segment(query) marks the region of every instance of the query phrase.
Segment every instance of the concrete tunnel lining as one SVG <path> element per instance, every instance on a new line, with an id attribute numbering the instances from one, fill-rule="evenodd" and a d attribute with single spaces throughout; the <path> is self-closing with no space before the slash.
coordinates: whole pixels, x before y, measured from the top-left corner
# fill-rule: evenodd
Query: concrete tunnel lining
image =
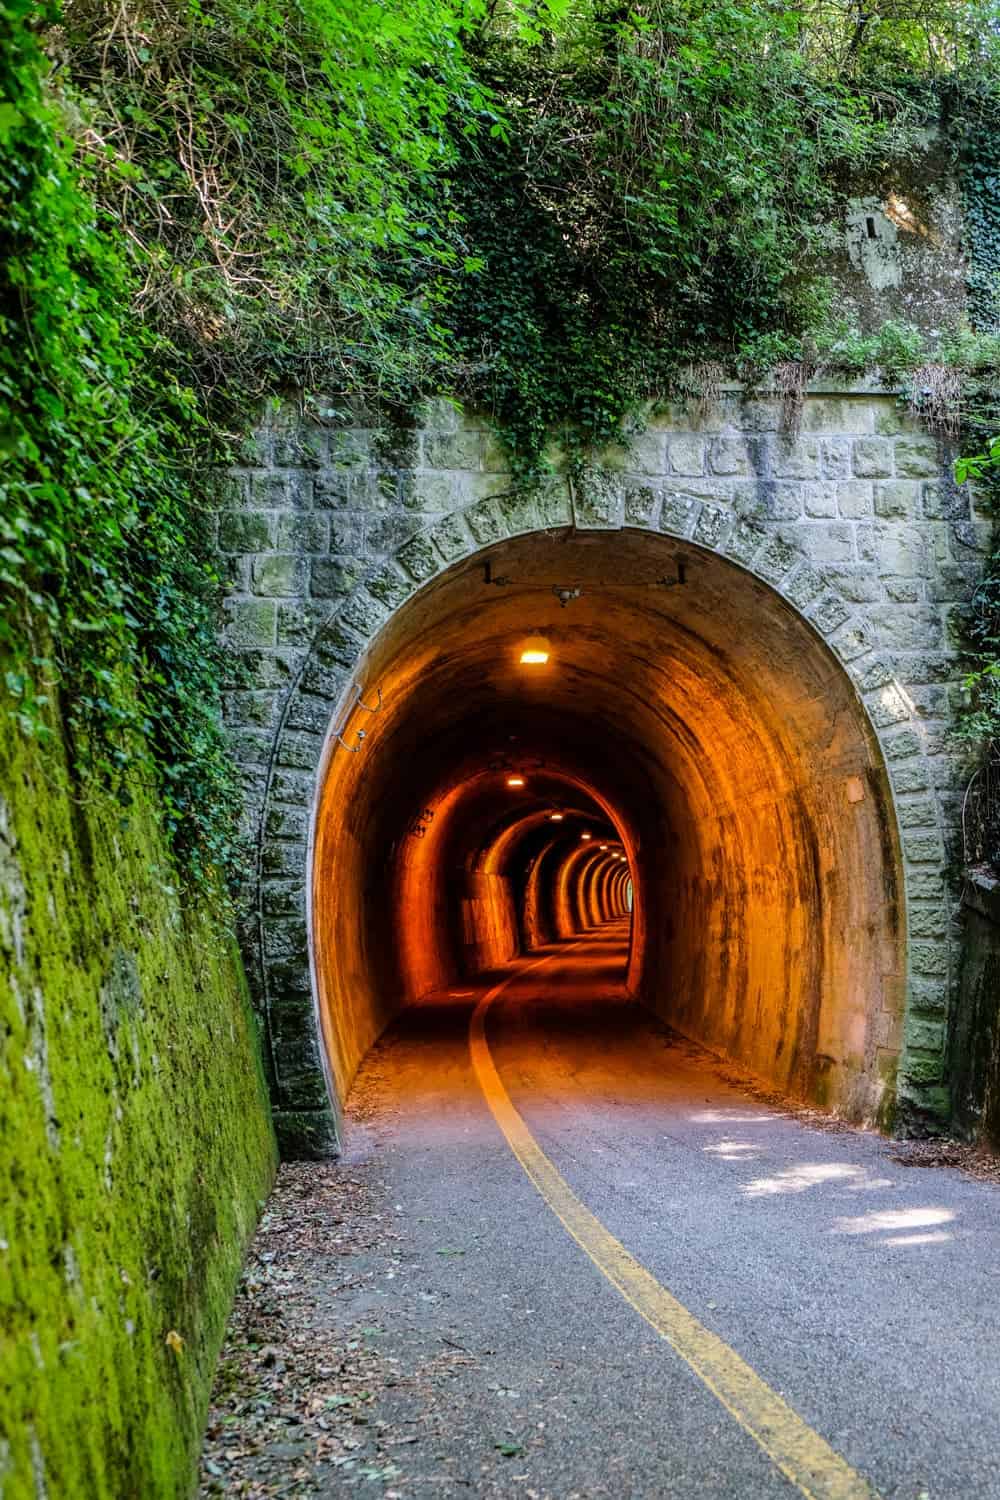
<path id="1" fill-rule="evenodd" d="M 445 572 L 392 615 L 368 651 L 358 679 L 383 699 L 360 754 L 337 748 L 327 761 L 314 821 L 312 932 L 320 1020 L 334 1087 L 342 1099 L 364 1054 L 402 1006 L 432 991 L 453 987 L 545 939 L 570 936 L 589 918 L 624 913 L 628 878 L 634 890 L 628 984 L 635 997 L 680 1031 L 726 1054 L 774 1085 L 863 1119 L 878 1113 L 890 1058 L 880 1017 L 900 1007 L 905 961 L 898 840 L 880 748 L 847 673 L 812 628 L 781 596 L 728 560 L 686 545 L 687 583 L 669 589 L 656 581 L 673 573 L 678 544 L 668 538 L 624 530 L 598 539 L 571 532 L 537 533 L 506 542 Z M 601 826 L 627 857 L 618 872 L 586 862 L 579 834 Z M 530 674 L 517 663 L 519 644 L 538 633 L 551 642 L 551 663 Z M 544 813 L 556 804 L 566 810 L 564 847 Z M 512 794 L 504 775 L 512 765 L 526 770 L 524 794 Z M 551 585 L 579 585 L 581 596 L 563 609 Z M 485 583 L 484 560 L 507 585 Z"/>

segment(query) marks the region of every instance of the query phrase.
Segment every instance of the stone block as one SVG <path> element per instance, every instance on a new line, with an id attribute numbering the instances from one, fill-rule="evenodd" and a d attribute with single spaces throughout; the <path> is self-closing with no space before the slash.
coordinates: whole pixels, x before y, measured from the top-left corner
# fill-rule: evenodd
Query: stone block
<path id="1" fill-rule="evenodd" d="M 800 609 L 804 609 L 821 594 L 825 586 L 825 578 L 808 562 L 799 567 L 790 581 L 783 586 L 783 591 L 792 603 L 796 604 Z"/>
<path id="2" fill-rule="evenodd" d="M 373 465 L 379 469 L 396 471 L 419 468 L 422 464 L 423 446 L 423 435 L 419 427 L 396 425 L 373 429 L 370 440 L 370 451 Z"/>
<path id="3" fill-rule="evenodd" d="M 866 479 L 887 478 L 893 474 L 892 444 L 886 438 L 874 437 L 865 437 L 854 440 L 852 458 L 853 472 L 857 478 Z"/>
<path id="4" fill-rule="evenodd" d="M 508 488 L 493 498 L 502 518 L 506 534 L 510 535 L 536 530 L 539 524 L 536 503 L 536 492 L 530 489 L 512 489 Z"/>
<path id="5" fill-rule="evenodd" d="M 324 1161 L 337 1159 L 340 1151 L 336 1119 L 329 1106 L 302 1111 L 281 1109 L 273 1111 L 273 1119 L 280 1156 L 282 1161 Z"/>
<path id="6" fill-rule="evenodd" d="M 263 885 L 261 902 L 264 915 L 268 918 L 277 919 L 288 917 L 305 917 L 306 909 L 306 889 L 304 883 L 299 881 L 270 881 Z"/>
<path id="7" fill-rule="evenodd" d="M 770 441 L 767 448 L 765 461 L 771 474 L 778 478 L 807 480 L 820 478 L 820 442 L 816 437 L 805 435 L 790 436 L 780 433 L 776 438 Z"/>
<path id="8" fill-rule="evenodd" d="M 749 522 L 786 521 L 797 520 L 802 516 L 804 487 L 801 483 L 768 479 L 760 479 L 737 484 L 734 493 L 734 507 L 738 517 Z"/>
<path id="9" fill-rule="evenodd" d="M 363 575 L 364 567 L 362 560 L 351 556 L 338 556 L 313 559 L 310 570 L 310 595 L 316 599 L 334 600 L 345 597 L 357 584 Z"/>
<path id="10" fill-rule="evenodd" d="M 651 429 L 633 435 L 629 438 L 625 450 L 624 468 L 639 475 L 660 476 L 667 472 L 666 440 L 664 432 Z"/>
<path id="11" fill-rule="evenodd" d="M 279 514 L 277 520 L 276 548 L 282 552 L 297 552 L 301 554 L 323 554 L 329 550 L 330 540 L 330 518 L 326 513 L 313 512 Z"/>
<path id="12" fill-rule="evenodd" d="M 867 693 L 891 683 L 893 679 L 892 668 L 880 657 L 874 656 L 862 662 L 858 662 L 852 665 L 852 673 L 861 693 Z"/>
<path id="13" fill-rule="evenodd" d="M 266 554 L 254 558 L 252 565 L 252 590 L 256 595 L 266 598 L 288 597 L 305 594 L 308 586 L 309 565 L 307 560 L 292 554 Z"/>
<path id="14" fill-rule="evenodd" d="M 488 429 L 483 433 L 481 466 L 486 473 L 508 474 L 510 469 L 510 457 L 500 438 L 495 431 Z"/>
<path id="15" fill-rule="evenodd" d="M 963 521 L 971 519 L 970 498 L 967 487 L 959 487 L 946 478 L 935 482 L 925 482 L 922 486 L 922 513 L 925 518 L 931 520 Z"/>
<path id="16" fill-rule="evenodd" d="M 430 533 L 430 539 L 446 562 L 452 562 L 457 558 L 462 558 L 474 549 L 475 544 L 460 513 L 453 516 L 445 516 Z"/>
<path id="17" fill-rule="evenodd" d="M 923 742 L 916 730 L 909 728 L 884 737 L 881 742 L 883 750 L 889 760 L 898 761 L 922 754 L 923 749 Z"/>
<path id="18" fill-rule="evenodd" d="M 624 523 L 624 481 L 621 475 L 605 473 L 595 466 L 590 466 L 584 470 L 574 488 L 573 499 L 573 514 L 575 526 L 581 529 L 620 529 Z"/>
<path id="19" fill-rule="evenodd" d="M 848 522 L 816 522 L 804 526 L 799 533 L 803 551 L 813 563 L 842 566 L 855 562 L 854 529 Z"/>
<path id="20" fill-rule="evenodd" d="M 227 600 L 225 604 L 226 620 L 226 639 L 229 644 L 241 649 L 248 648 L 273 646 L 277 644 L 277 621 L 276 604 L 269 600 Z"/>
<path id="21" fill-rule="evenodd" d="M 345 511 L 322 517 L 329 529 L 329 552 L 333 554 L 350 554 L 362 556 L 365 548 L 365 537 L 366 517 L 360 513 Z M 384 523 L 385 517 L 379 515 L 371 523 L 374 528 Z"/>
<path id="22" fill-rule="evenodd" d="M 374 597 L 366 587 L 362 586 L 354 591 L 341 610 L 340 617 L 343 624 L 365 638 L 370 638 L 380 629 L 387 616 L 387 609 L 381 599 Z"/>
<path id="23" fill-rule="evenodd" d="M 877 728 L 887 728 L 893 724 L 906 721 L 910 716 L 909 705 L 895 686 L 888 685 L 878 690 L 868 707 L 873 722 Z"/>
<path id="24" fill-rule="evenodd" d="M 940 474 L 946 463 L 939 451 L 938 444 L 931 435 L 913 434 L 899 437 L 894 444 L 895 470 L 897 475 L 916 478 L 930 478 Z"/>
<path id="25" fill-rule="evenodd" d="M 409 510 L 431 513 L 445 513 L 464 506 L 472 501 L 471 475 L 454 471 L 414 471 L 401 476 L 401 503 Z M 489 477 L 498 481 L 498 475 Z"/>
<path id="26" fill-rule="evenodd" d="M 268 811 L 265 823 L 265 830 L 268 836 L 281 839 L 292 839 L 305 842 L 308 832 L 308 812 L 301 808 L 285 808 L 272 805 Z"/>
<path id="27" fill-rule="evenodd" d="M 922 791 L 928 788 L 930 784 L 927 769 L 923 760 L 891 765 L 890 772 L 892 784 L 897 794 L 902 794 Z"/>
<path id="28" fill-rule="evenodd" d="M 905 858 L 912 863 L 933 863 L 940 864 L 942 853 L 940 838 L 936 831 L 932 833 L 911 833 L 904 836 L 903 843 Z"/>
<path id="29" fill-rule="evenodd" d="M 924 574 L 927 564 L 924 537 L 916 527 L 881 524 L 876 527 L 875 535 L 878 564 L 883 573 L 904 577 Z"/>
<path id="30" fill-rule="evenodd" d="M 573 520 L 572 505 L 567 480 L 554 476 L 540 481 L 534 489 L 533 498 L 540 523 L 546 527 L 559 527 L 571 525 Z"/>
<path id="31" fill-rule="evenodd" d="M 324 733 L 290 729 L 281 736 L 277 751 L 276 764 L 282 767 L 307 770 L 315 774 L 316 769 L 319 765 L 325 740 Z M 271 872 L 275 874 L 302 875 L 305 869 L 304 849 L 301 860 L 301 865 L 287 871 Z"/>
<path id="32" fill-rule="evenodd" d="M 277 769 L 274 773 L 271 785 L 271 795 L 277 802 L 307 808 L 311 805 L 315 789 L 314 779 L 308 773 L 286 769 Z"/>
<path id="33" fill-rule="evenodd" d="M 820 476 L 826 480 L 849 481 L 852 474 L 852 448 L 851 439 L 844 437 L 828 437 L 822 439 L 820 445 Z"/>
<path id="34" fill-rule="evenodd" d="M 829 481 L 804 484 L 801 488 L 805 514 L 809 518 L 835 518 L 839 515 L 838 506 L 837 484 Z"/>
<path id="35" fill-rule="evenodd" d="M 705 440 L 692 434 L 687 434 L 671 438 L 668 443 L 669 471 L 676 475 L 692 477 L 705 475 Z"/>
<path id="36" fill-rule="evenodd" d="M 394 563 L 390 562 L 385 564 L 370 575 L 366 581 L 367 590 L 388 609 L 395 610 L 413 593 L 413 584 Z"/>
<path id="37" fill-rule="evenodd" d="M 483 546 L 506 538 L 507 531 L 502 512 L 495 499 L 480 502 L 463 513 L 465 521 L 477 544 Z"/>
<path id="38" fill-rule="evenodd" d="M 839 514 L 845 519 L 863 519 L 874 514 L 874 486 L 872 482 L 863 480 L 854 480 L 840 483 L 837 488 Z"/>
<path id="39" fill-rule="evenodd" d="M 417 422 L 420 427 L 440 433 L 457 433 L 461 424 L 461 411 L 455 402 L 443 397 L 435 397 L 427 400 L 422 404 L 417 414 Z"/>
<path id="40" fill-rule="evenodd" d="M 874 432 L 890 438 L 911 430 L 913 426 L 913 420 L 910 416 L 906 405 L 895 398 L 873 403 Z"/>
<path id="41" fill-rule="evenodd" d="M 704 513 L 702 503 L 695 496 L 667 488 L 664 493 L 660 512 L 659 529 L 670 534 L 689 536 L 694 528 L 697 539 L 707 546 L 716 546 L 733 518 L 719 507 L 705 506 L 704 511 L 709 512 L 703 528 L 701 518 Z"/>
<path id="42" fill-rule="evenodd" d="M 292 696 L 286 718 L 288 729 L 308 731 L 322 739 L 329 727 L 334 705 L 330 698 L 325 695 L 315 695 L 298 691 Z"/>
<path id="43" fill-rule="evenodd" d="M 272 513 L 246 510 L 237 512 L 223 512 L 219 514 L 217 538 L 220 550 L 224 553 L 251 553 L 268 549 L 274 546 L 277 530 L 275 517 Z"/>
<path id="44" fill-rule="evenodd" d="M 904 1067 L 905 1075 L 908 1081 L 915 1084 L 935 1083 L 943 1077 L 943 1060 L 940 1054 L 911 1051 L 907 1049 Z"/>
<path id="45" fill-rule="evenodd" d="M 478 470 L 481 466 L 484 448 L 484 437 L 482 431 L 460 429 L 453 432 L 427 433 L 424 438 L 424 460 L 427 467 L 433 469 L 458 470 Z"/>
<path id="46" fill-rule="evenodd" d="M 936 831 L 937 823 L 937 804 L 933 797 L 924 795 L 899 799 L 897 803 L 897 814 L 900 826 L 907 829 L 932 829 Z"/>
<path id="47" fill-rule="evenodd" d="M 279 603 L 277 619 L 277 638 L 279 647 L 306 648 L 324 620 L 330 615 L 330 605 L 316 601 L 297 600 L 293 603 Z"/>
<path id="48" fill-rule="evenodd" d="M 711 475 L 726 476 L 744 476 L 750 473 L 752 465 L 749 446 L 745 438 L 730 434 L 723 434 L 713 440 L 708 447 L 708 468 Z"/>
<path id="49" fill-rule="evenodd" d="M 880 641 L 888 648 L 894 650 L 935 650 L 941 647 L 943 636 L 943 626 L 939 611 L 932 606 L 896 604 L 877 606 L 870 615 L 878 630 Z"/>
<path id="50" fill-rule="evenodd" d="M 921 581 L 916 579 L 898 579 L 889 577 L 882 580 L 886 596 L 890 600 L 897 603 L 912 604 L 923 602 L 923 586 Z"/>
<path id="51" fill-rule="evenodd" d="M 313 483 L 314 500 L 317 507 L 332 510 L 348 508 L 352 502 L 352 476 L 346 472 L 324 471 L 315 476 Z"/>
<path id="52" fill-rule="evenodd" d="M 830 567 L 824 570 L 827 581 L 842 597 L 854 603 L 872 604 L 882 599 L 882 589 L 881 582 L 873 569 L 860 567 Z"/>
<path id="53" fill-rule="evenodd" d="M 920 514 L 921 486 L 913 479 L 897 479 L 876 484 L 874 488 L 874 505 L 876 515 L 883 518 L 893 518 L 914 519 Z"/>
<path id="54" fill-rule="evenodd" d="M 845 397 L 831 397 L 807 396 L 802 410 L 801 427 L 804 432 L 835 433 L 869 433 L 872 429 L 872 406 L 870 400 Z"/>
<path id="55" fill-rule="evenodd" d="M 831 638 L 831 644 L 839 657 L 846 662 L 854 661 L 872 648 L 872 629 L 864 620 L 856 619 L 847 623 Z"/>
<path id="56" fill-rule="evenodd" d="M 766 533 L 762 525 L 753 520 L 737 520 L 733 528 L 729 533 L 724 544 L 723 551 L 729 556 L 745 564 L 750 564 L 764 540 Z"/>
<path id="57" fill-rule="evenodd" d="M 406 544 L 397 555 L 397 561 L 416 582 L 421 583 L 432 577 L 438 571 L 441 564 L 439 556 L 428 537 L 419 534 Z"/>
<path id="58" fill-rule="evenodd" d="M 800 550 L 794 538 L 784 536 L 780 532 L 770 536 L 763 550 L 756 560 L 756 571 L 767 580 L 777 583 L 785 576 L 800 558 Z"/>
<path id="59" fill-rule="evenodd" d="M 625 490 L 624 515 L 626 526 L 649 527 L 653 525 L 660 500 L 659 491 L 651 485 L 638 483 L 634 481 L 627 481 Z"/>
<path id="60" fill-rule="evenodd" d="M 909 1050 L 917 1050 L 940 1054 L 943 1050 L 945 1041 L 944 1022 L 914 1017 L 909 1017 L 905 1029 L 906 1045 Z"/>
<path id="61" fill-rule="evenodd" d="M 305 846 L 297 843 L 271 841 L 265 843 L 262 853 L 262 871 L 265 878 L 279 880 L 305 879 L 306 870 L 306 853 Z"/>
<path id="62" fill-rule="evenodd" d="M 850 616 L 849 606 L 837 595 L 827 592 L 810 610 L 810 617 L 821 632 L 828 634 L 840 627 Z"/>

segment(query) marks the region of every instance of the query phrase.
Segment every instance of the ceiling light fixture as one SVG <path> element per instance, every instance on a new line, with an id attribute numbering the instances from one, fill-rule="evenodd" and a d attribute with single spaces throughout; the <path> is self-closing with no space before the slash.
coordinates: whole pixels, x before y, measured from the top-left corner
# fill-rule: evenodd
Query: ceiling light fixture
<path id="1" fill-rule="evenodd" d="M 507 778 L 507 786 L 512 788 L 523 787 L 525 784 L 525 780 L 523 776 L 513 775 Z"/>
<path id="2" fill-rule="evenodd" d="M 521 665 L 544 665 L 548 663 L 550 655 L 549 643 L 543 636 L 531 636 L 522 643 L 519 659 Z"/>
<path id="3" fill-rule="evenodd" d="M 591 840 L 593 834 L 585 831 L 581 833 L 581 839 L 587 841 Z"/>
<path id="4" fill-rule="evenodd" d="M 560 812 L 552 812 L 549 816 L 549 821 L 562 821 L 564 817 L 564 814 Z"/>

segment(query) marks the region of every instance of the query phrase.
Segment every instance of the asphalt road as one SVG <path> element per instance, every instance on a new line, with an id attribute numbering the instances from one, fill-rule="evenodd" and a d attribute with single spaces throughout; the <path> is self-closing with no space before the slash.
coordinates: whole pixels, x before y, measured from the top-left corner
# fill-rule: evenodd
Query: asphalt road
<path id="1" fill-rule="evenodd" d="M 794 1423 L 843 1467 L 817 1473 L 815 1489 L 781 1471 L 782 1437 L 771 1455 L 683 1356 L 650 1325 L 574 1238 L 527 1174 L 490 1109 L 470 1060 L 469 1025 L 484 990 L 463 989 L 412 1008 L 378 1049 L 359 1090 L 365 1102 L 347 1136 L 347 1168 L 377 1157 L 400 1245 L 354 1307 L 347 1290 L 341 1312 L 379 1321 L 382 1353 L 403 1371 L 432 1346 L 459 1352 L 432 1413 L 406 1384 L 384 1393 L 385 1414 L 429 1439 L 409 1447 L 402 1494 L 524 1496 L 528 1500 L 669 1497 L 883 1496 L 919 1500 L 1000 1496 L 1000 1250 L 998 1189 L 949 1169 L 914 1169 L 892 1161 L 893 1144 L 872 1133 L 823 1131 L 741 1092 L 713 1059 L 671 1036 L 621 991 L 625 931 L 617 926 L 518 968 L 484 1015 L 485 1040 L 506 1096 L 572 1202 L 579 1202 L 734 1361 L 787 1403 Z"/>

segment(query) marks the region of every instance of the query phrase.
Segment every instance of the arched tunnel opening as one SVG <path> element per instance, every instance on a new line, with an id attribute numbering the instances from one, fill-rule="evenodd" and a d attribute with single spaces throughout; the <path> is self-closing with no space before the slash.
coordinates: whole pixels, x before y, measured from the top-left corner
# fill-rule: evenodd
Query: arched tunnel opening
<path id="1" fill-rule="evenodd" d="M 603 933 L 587 950 L 597 984 L 614 982 L 682 1035 L 732 1059 L 768 1084 L 861 1120 L 876 1116 L 893 1073 L 884 1020 L 902 1006 L 905 955 L 898 839 L 879 745 L 846 671 L 808 622 L 772 588 L 725 558 L 666 537 L 627 530 L 618 533 L 540 532 L 498 544 L 440 575 L 391 616 L 365 657 L 330 740 L 314 818 L 311 923 L 317 1004 L 333 1092 L 343 1100 L 364 1055 L 399 1011 L 425 997 L 455 991 L 533 953 Z"/>

